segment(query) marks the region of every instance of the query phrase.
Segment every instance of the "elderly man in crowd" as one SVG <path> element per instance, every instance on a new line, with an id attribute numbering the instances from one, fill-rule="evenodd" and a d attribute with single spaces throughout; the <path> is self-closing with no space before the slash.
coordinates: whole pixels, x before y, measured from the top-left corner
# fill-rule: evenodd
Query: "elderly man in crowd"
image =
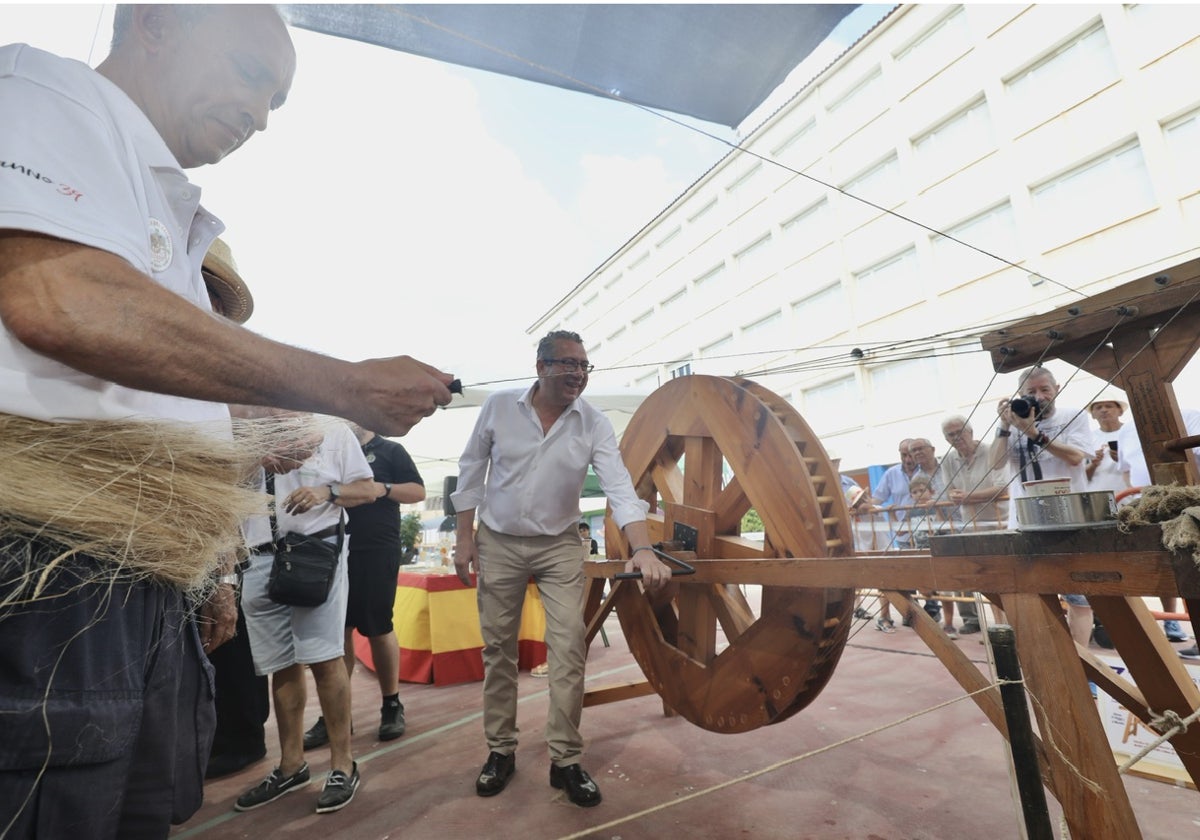
<path id="1" fill-rule="evenodd" d="M 948 486 L 947 495 L 949 500 L 959 506 L 959 514 L 966 528 L 993 528 L 1002 527 L 1000 520 L 1008 515 L 1002 499 L 1006 491 L 1003 472 L 993 468 L 989 443 L 976 440 L 970 422 L 961 415 L 953 415 L 942 420 L 942 434 L 951 448 L 942 460 L 941 468 Z M 972 602 L 960 602 L 959 609 L 963 622 L 960 633 L 972 634 L 980 631 L 976 605 Z M 968 597 L 974 593 L 957 593 Z"/>
<path id="2" fill-rule="evenodd" d="M 154 574 L 122 577 L 116 568 L 149 568 L 160 554 L 146 550 L 138 526 L 97 542 L 90 533 L 43 527 L 92 504 L 91 476 L 139 474 L 162 437 L 206 442 L 229 440 L 228 403 L 247 403 L 343 414 L 388 434 L 401 434 L 451 400 L 450 376 L 407 357 L 348 363 L 270 341 L 211 315 L 200 263 L 223 225 L 205 210 L 183 170 L 217 162 L 246 142 L 287 98 L 296 58 L 285 24 L 273 6 L 118 6 L 111 53 L 95 70 L 20 44 L 0 47 L 0 113 L 21 117 L 0 120 L 0 412 L 6 424 L 50 441 L 42 474 L 68 478 L 50 510 L 26 512 L 22 496 L 10 496 L 0 513 L 5 535 L 0 544 L 0 635 L 39 643 L 0 646 L 0 806 L 7 837 L 159 838 L 198 808 L 213 720 L 204 659 L 183 580 Z M 180 504 L 189 518 L 222 524 L 195 528 L 198 538 L 220 529 L 207 553 L 188 553 L 193 571 L 232 574 L 220 562 L 253 498 L 228 479 L 227 491 L 196 499 L 186 493 L 200 483 L 174 470 L 164 484 L 147 484 L 128 509 L 144 523 L 147 509 L 163 510 L 161 521 L 176 521 Z M 57 441 L 72 433 L 110 464 L 100 471 L 74 470 L 82 452 L 65 461 Z M 144 433 L 145 453 L 102 448 L 114 421 Z M 0 488 L 21 485 L 12 457 L 0 458 Z M 227 626 L 204 630 L 209 650 L 232 633 L 232 610 Z M 38 451 L 24 447 L 22 458 L 38 458 Z M 39 603 L 28 604 L 36 580 Z"/>
<path id="3" fill-rule="evenodd" d="M 519 623 L 528 579 L 535 579 L 546 611 L 550 706 L 545 731 L 551 757 L 550 786 L 565 790 L 570 801 L 586 808 L 602 801 L 598 786 L 580 765 L 583 742 L 580 732 L 585 662 L 584 627 L 581 608 L 585 557 L 578 532 L 579 500 L 589 464 L 593 467 L 612 509 L 612 517 L 630 542 L 629 570 L 641 570 L 646 588 L 657 591 L 669 581 L 670 573 L 651 550 L 645 518 L 647 506 L 637 495 L 619 453 L 613 428 L 605 416 L 581 398 L 592 369 L 579 334 L 562 330 L 549 333 L 539 343 L 536 356 L 537 381 L 529 388 L 500 391 L 488 396 L 461 458 L 458 484 L 452 500 L 457 513 L 456 572 L 464 585 L 472 586 L 471 569 L 477 571 L 477 596 L 484 647 L 484 726 L 489 755 L 475 783 L 478 796 L 494 796 L 504 789 L 515 771 Z"/>

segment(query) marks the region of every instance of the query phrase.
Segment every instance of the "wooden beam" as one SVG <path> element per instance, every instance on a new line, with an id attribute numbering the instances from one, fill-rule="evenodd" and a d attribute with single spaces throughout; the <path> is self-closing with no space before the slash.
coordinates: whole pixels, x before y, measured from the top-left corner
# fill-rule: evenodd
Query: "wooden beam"
<path id="1" fill-rule="evenodd" d="M 1005 612 L 1016 636 L 1018 655 L 1045 749 L 1045 778 L 1062 807 L 1072 837 L 1135 840 L 1142 836 L 1122 781 L 1117 770 L 1099 715 L 1056 596 L 1013 593 L 1004 599 Z"/>
<path id="2" fill-rule="evenodd" d="M 1183 306 L 1191 303 L 1200 287 L 1200 259 L 1194 259 L 1043 314 L 1033 316 L 983 336 L 981 342 L 983 348 L 991 353 L 994 367 L 999 372 L 1015 371 L 1047 359 L 1094 351 L 1102 338 L 1117 329 L 1124 331 L 1141 329 L 1144 333 L 1161 324 Z"/>
<path id="3" fill-rule="evenodd" d="M 589 707 L 656 694 L 654 687 L 647 681 L 638 682 L 587 690 L 584 694 L 583 707 Z"/>
<path id="4" fill-rule="evenodd" d="M 1089 603 L 1104 626 L 1149 708 L 1158 714 L 1170 709 L 1184 719 L 1200 706 L 1200 693 L 1180 659 L 1170 645 L 1141 598 L 1091 597 Z M 1195 784 L 1200 785 L 1200 727 L 1190 727 L 1185 731 L 1174 736 L 1170 742 Z M 1151 722 L 1148 711 L 1130 707 L 1147 725 Z"/>

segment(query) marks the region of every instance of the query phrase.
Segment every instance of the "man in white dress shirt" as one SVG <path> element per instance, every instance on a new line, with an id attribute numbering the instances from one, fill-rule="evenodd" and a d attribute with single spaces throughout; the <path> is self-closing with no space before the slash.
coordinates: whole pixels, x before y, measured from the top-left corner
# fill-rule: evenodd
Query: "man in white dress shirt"
<path id="1" fill-rule="evenodd" d="M 472 585 L 470 570 L 477 571 L 479 608 L 484 648 L 484 729 L 490 753 L 475 783 L 479 796 L 500 794 L 515 771 L 518 658 L 518 628 L 528 579 L 535 579 L 546 611 L 550 706 L 545 731 L 551 759 L 550 785 L 565 790 L 570 801 L 585 808 L 601 802 L 599 788 L 579 764 L 583 746 L 579 728 L 582 709 L 585 654 L 582 602 L 584 552 L 578 535 L 579 498 L 589 465 L 593 467 L 611 506 L 613 518 L 630 542 L 630 570 L 641 570 L 646 588 L 653 591 L 667 584 L 671 574 L 652 552 L 645 520 L 647 504 L 638 498 L 619 453 L 613 428 L 605 416 L 581 398 L 592 368 L 579 334 L 555 330 L 542 339 L 537 348 L 537 381 L 531 388 L 500 391 L 488 397 L 460 460 L 458 484 L 452 500 L 457 513 L 456 571 L 463 584 Z"/>

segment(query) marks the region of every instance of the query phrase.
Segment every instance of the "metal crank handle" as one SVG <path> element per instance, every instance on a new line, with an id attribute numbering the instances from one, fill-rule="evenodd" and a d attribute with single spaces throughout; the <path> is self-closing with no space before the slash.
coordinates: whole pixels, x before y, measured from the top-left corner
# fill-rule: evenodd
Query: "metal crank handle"
<path id="1" fill-rule="evenodd" d="M 677 567 L 671 570 L 672 577 L 677 576 L 695 574 L 695 568 L 689 564 L 675 557 L 652 546 L 649 548 L 660 558 Z M 614 575 L 614 580 L 642 579 L 643 575 L 641 571 L 635 571 L 633 572 L 619 572 Z"/>

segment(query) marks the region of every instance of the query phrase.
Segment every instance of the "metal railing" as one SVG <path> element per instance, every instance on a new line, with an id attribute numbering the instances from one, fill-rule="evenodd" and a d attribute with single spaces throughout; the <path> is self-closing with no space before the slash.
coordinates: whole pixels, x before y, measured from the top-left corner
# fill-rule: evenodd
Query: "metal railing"
<path id="1" fill-rule="evenodd" d="M 1002 530 L 1008 526 L 1007 501 L 972 503 L 966 506 L 946 501 L 917 506 L 896 506 L 884 508 L 858 509 L 852 511 L 852 522 L 856 551 L 866 552 L 927 550 L 927 535 L 932 534 Z"/>

